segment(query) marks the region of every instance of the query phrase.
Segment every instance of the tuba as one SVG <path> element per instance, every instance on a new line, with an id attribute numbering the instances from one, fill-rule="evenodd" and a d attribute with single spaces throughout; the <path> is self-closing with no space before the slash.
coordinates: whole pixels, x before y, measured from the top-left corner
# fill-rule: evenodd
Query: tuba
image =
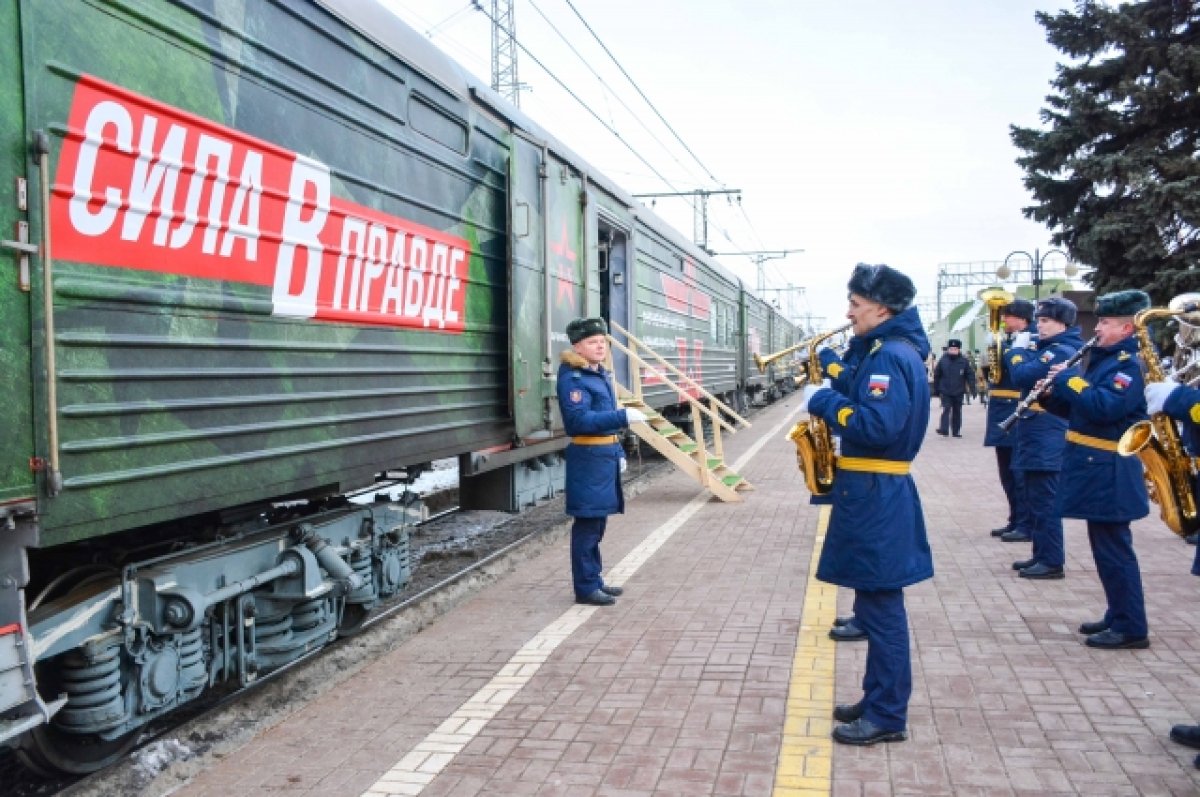
<path id="1" fill-rule="evenodd" d="M 811 415 L 808 419 L 797 422 L 787 436 L 796 446 L 797 464 L 804 477 L 807 488 L 815 495 L 826 495 L 831 491 L 834 477 L 835 459 L 833 440 L 827 424 L 821 419 Z M 808 384 L 820 384 L 823 378 L 817 348 L 825 340 L 848 329 L 853 325 L 849 324 L 817 335 L 806 341 L 808 357 L 805 367 Z"/>
<path id="2" fill-rule="evenodd" d="M 1161 519 L 1175 534 L 1186 537 L 1200 529 L 1193 479 L 1196 475 L 1196 464 L 1184 450 L 1173 420 L 1163 412 L 1151 416 L 1149 420 L 1139 421 L 1124 432 L 1118 443 L 1118 452 L 1123 456 L 1137 455 L 1143 464 L 1145 480 L 1150 499 L 1159 505 Z M 1200 301 L 1185 301 L 1167 308 L 1150 308 L 1137 312 L 1134 321 L 1140 355 L 1145 365 L 1147 382 L 1161 382 L 1168 379 L 1151 341 L 1147 327 L 1152 320 L 1179 316 L 1183 320 L 1200 322 Z"/>
<path id="3" fill-rule="evenodd" d="M 977 299 L 987 305 L 989 312 L 988 328 L 994 339 L 993 347 L 989 354 L 988 380 L 994 385 L 999 383 L 1002 377 L 1001 368 L 1003 337 L 1004 332 L 1002 311 L 1004 307 L 1012 302 L 1015 298 L 1014 294 L 1000 288 L 988 288 L 979 292 Z"/>
<path id="4" fill-rule="evenodd" d="M 1168 307 L 1172 310 L 1179 311 L 1178 328 L 1175 338 L 1176 347 L 1172 360 L 1171 378 L 1180 383 L 1195 388 L 1200 382 L 1200 313 L 1194 310 L 1188 311 L 1188 305 L 1200 306 L 1200 293 L 1191 292 L 1178 295 L 1170 301 Z"/>

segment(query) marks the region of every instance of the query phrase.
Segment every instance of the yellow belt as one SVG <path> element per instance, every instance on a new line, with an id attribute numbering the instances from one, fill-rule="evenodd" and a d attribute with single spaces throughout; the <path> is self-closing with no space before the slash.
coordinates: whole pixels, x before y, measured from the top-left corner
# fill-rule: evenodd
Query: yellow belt
<path id="1" fill-rule="evenodd" d="M 1020 399 L 1020 392 L 1016 390 L 1000 389 L 990 389 L 990 398 L 1015 399 Z"/>
<path id="2" fill-rule="evenodd" d="M 1118 442 L 1111 440 L 1096 437 L 1082 434 L 1074 431 L 1068 431 L 1066 434 L 1066 440 L 1080 445 L 1097 449 L 1114 452 L 1118 452 Z"/>
<path id="3" fill-rule="evenodd" d="M 571 442 L 578 445 L 606 445 L 618 443 L 618 437 L 615 435 L 605 435 L 603 436 L 576 436 L 571 438 Z"/>
<path id="4" fill-rule="evenodd" d="M 880 473 L 894 475 L 909 475 L 911 463 L 906 461 L 897 461 L 880 459 L 853 457 L 837 457 L 836 464 L 839 469 L 851 471 Z"/>

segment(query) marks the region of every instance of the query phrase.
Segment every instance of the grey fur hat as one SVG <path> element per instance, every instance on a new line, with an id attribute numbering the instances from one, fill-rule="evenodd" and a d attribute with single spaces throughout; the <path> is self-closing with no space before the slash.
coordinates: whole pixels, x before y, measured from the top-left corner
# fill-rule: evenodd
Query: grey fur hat
<path id="1" fill-rule="evenodd" d="M 859 263 L 855 267 L 848 284 L 849 292 L 880 304 L 897 314 L 908 308 L 916 294 L 915 285 L 908 276 L 886 265 L 872 265 Z"/>
<path id="2" fill-rule="evenodd" d="M 1151 300 L 1148 294 L 1140 290 L 1124 290 L 1103 295 L 1097 298 L 1095 312 L 1098 317 L 1115 317 L 1134 316 L 1137 312 L 1151 307 Z"/>
<path id="3" fill-rule="evenodd" d="M 1074 326 L 1077 315 L 1077 306 L 1069 300 L 1061 297 L 1049 297 L 1038 302 L 1036 309 L 1034 313 L 1035 317 L 1046 317 L 1060 322 L 1067 326 Z"/>
<path id="4" fill-rule="evenodd" d="M 603 318 L 577 318 L 567 324 L 566 333 L 571 344 L 574 344 L 589 337 L 596 335 L 605 335 L 608 331 L 607 325 Z"/>

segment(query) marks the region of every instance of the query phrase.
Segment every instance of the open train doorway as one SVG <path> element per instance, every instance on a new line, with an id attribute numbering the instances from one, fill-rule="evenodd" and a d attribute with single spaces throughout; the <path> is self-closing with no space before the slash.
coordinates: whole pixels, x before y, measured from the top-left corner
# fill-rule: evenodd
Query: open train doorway
<path id="1" fill-rule="evenodd" d="M 600 284 L 601 315 L 610 323 L 614 322 L 632 333 L 630 318 L 631 287 L 631 276 L 629 272 L 629 249 L 630 237 L 627 231 L 600 217 L 597 226 L 597 244 Z M 629 357 L 614 347 L 612 354 L 615 378 L 621 383 L 632 388 Z M 626 342 L 618 334 L 616 339 Z"/>

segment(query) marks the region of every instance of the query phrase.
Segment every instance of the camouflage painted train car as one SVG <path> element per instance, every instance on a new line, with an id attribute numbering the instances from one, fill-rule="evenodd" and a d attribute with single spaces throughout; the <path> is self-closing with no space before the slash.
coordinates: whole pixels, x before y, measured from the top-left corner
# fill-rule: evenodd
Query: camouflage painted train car
<path id="1" fill-rule="evenodd" d="M 0 276 L 0 352 L 6 377 L 0 406 L 0 738 L 37 769 L 87 773 L 122 755 L 144 724 L 220 684 L 244 685 L 357 628 L 373 605 L 402 588 L 410 570 L 404 513 L 391 503 L 350 503 L 346 494 L 439 458 L 459 455 L 466 483 L 500 472 L 510 489 L 479 494 L 507 509 L 524 461 L 561 468 L 553 453 L 565 446 L 552 382 L 568 319 L 600 313 L 658 341 L 663 353 L 717 394 L 744 392 L 746 294 L 740 283 L 381 7 L 365 0 L 0 0 L 0 238 L 13 266 Z M 660 390 L 651 400 L 667 408 L 680 398 Z"/>

